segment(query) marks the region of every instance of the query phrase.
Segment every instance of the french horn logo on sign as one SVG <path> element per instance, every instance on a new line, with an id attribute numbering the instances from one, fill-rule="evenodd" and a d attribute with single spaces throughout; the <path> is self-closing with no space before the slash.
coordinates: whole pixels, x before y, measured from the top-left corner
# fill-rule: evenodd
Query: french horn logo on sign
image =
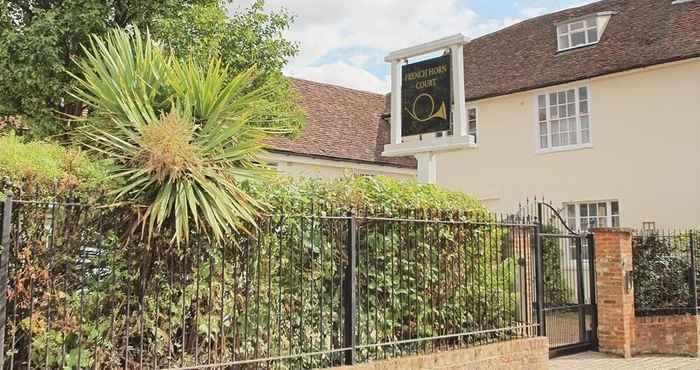
<path id="1" fill-rule="evenodd" d="M 450 130 L 451 98 L 451 59 L 449 54 L 441 57 L 402 66 L 402 136 L 408 136 Z"/>

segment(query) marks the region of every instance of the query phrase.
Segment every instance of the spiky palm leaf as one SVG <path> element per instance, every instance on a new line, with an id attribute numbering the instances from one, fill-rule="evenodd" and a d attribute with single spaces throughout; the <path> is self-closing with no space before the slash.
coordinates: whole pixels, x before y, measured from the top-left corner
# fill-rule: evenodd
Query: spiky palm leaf
<path id="1" fill-rule="evenodd" d="M 78 62 L 84 77 L 76 77 L 78 86 L 72 95 L 89 106 L 90 115 L 84 128 L 84 144 L 116 164 L 112 177 L 120 184 L 114 193 L 116 199 L 138 205 L 140 210 L 138 224 L 149 238 L 155 233 L 171 230 L 175 242 L 187 241 L 191 228 L 206 232 L 218 240 L 243 223 L 254 223 L 257 203 L 239 188 L 239 180 L 264 176 L 267 171 L 255 160 L 262 148 L 261 141 L 269 131 L 254 122 L 263 111 L 270 108 L 268 86 L 252 87 L 255 73 L 251 70 L 230 78 L 228 70 L 219 59 L 211 59 L 207 65 L 202 66 L 192 61 L 180 61 L 168 55 L 146 34 L 116 30 L 104 38 L 94 37 L 86 51 L 86 58 Z"/>

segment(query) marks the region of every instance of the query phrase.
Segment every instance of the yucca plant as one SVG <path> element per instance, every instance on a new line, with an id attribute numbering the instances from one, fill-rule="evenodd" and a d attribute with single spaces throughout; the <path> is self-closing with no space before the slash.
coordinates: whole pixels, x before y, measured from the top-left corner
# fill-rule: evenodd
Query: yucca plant
<path id="1" fill-rule="evenodd" d="M 187 241 L 192 228 L 218 239 L 242 225 L 254 224 L 258 203 L 239 188 L 241 180 L 259 178 L 266 175 L 266 169 L 256 159 L 263 147 L 261 142 L 271 131 L 269 122 L 261 123 L 263 112 L 271 108 L 271 86 L 263 83 L 258 87 L 253 86 L 256 75 L 253 69 L 231 77 L 227 68 L 219 59 L 213 58 L 203 65 L 190 60 L 183 61 L 171 56 L 152 39 L 137 30 L 115 30 L 103 38 L 93 37 L 85 50 L 86 57 L 78 62 L 83 77 L 74 76 L 78 83 L 73 96 L 85 104 L 89 112 L 81 131 L 82 143 L 115 164 L 112 177 L 118 185 L 113 194 L 117 201 L 135 205 L 139 213 L 135 225 L 140 227 L 142 237 L 150 238 L 155 234 L 172 234 L 172 242 Z"/>

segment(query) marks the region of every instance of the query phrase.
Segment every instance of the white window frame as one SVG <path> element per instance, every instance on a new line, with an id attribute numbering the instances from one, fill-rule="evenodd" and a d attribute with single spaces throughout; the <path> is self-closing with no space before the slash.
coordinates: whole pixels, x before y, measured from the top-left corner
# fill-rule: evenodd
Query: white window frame
<path id="1" fill-rule="evenodd" d="M 562 23 L 556 25 L 557 48 L 559 52 L 565 51 L 597 44 L 600 40 L 602 34 L 600 25 L 601 19 L 596 15 L 592 15 Z M 582 32 L 585 40 L 583 44 L 573 45 L 572 38 L 572 34 Z M 589 31 L 596 30 L 596 40 L 592 42 L 589 38 Z M 567 47 L 562 47 L 561 38 L 566 36 L 569 46 Z M 574 30 L 572 28 L 574 25 L 582 23 L 582 28 Z M 594 22 L 593 26 L 588 25 L 589 20 Z M 567 28 L 564 33 L 561 29 L 562 27 Z"/>
<path id="2" fill-rule="evenodd" d="M 567 224 L 570 228 L 578 232 L 587 231 L 589 230 L 581 230 L 581 220 L 580 211 L 581 205 L 585 204 L 588 209 L 590 205 L 595 204 L 606 203 L 607 216 L 594 216 L 597 218 L 606 217 L 606 225 L 604 226 L 596 225 L 596 227 L 613 227 L 612 224 L 613 217 L 612 212 L 612 203 L 616 201 L 618 208 L 618 214 L 616 215 L 618 219 L 618 227 L 622 226 L 622 208 L 619 199 L 607 199 L 609 200 L 589 201 L 585 201 L 567 202 L 563 204 L 563 214 Z M 570 243 L 565 253 L 567 260 L 574 260 L 577 256 L 575 252 L 577 248 L 575 243 Z M 587 242 L 585 239 L 582 250 L 583 254 L 581 260 L 586 263 L 589 259 Z M 569 217 L 569 206 L 573 206 L 575 211 L 574 220 L 575 225 L 570 224 L 571 217 Z M 586 218 L 591 218 L 590 216 L 586 216 Z"/>
<path id="3" fill-rule="evenodd" d="M 599 216 L 596 212 L 596 216 L 590 216 L 590 213 L 584 218 L 589 219 L 596 217 L 596 219 L 605 218 L 605 225 L 598 224 L 594 227 L 606 227 L 610 228 L 615 227 L 621 227 L 622 223 L 622 207 L 619 199 L 605 199 L 607 200 L 576 201 L 563 203 L 564 212 L 563 213 L 568 226 L 577 232 L 586 231 L 581 229 L 581 223 L 582 219 L 581 212 L 581 206 L 584 205 L 590 209 L 590 205 L 597 204 L 595 205 L 605 204 L 607 214 L 604 216 Z M 575 213 L 574 216 L 575 225 L 570 225 L 571 218 L 569 212 L 569 207 L 573 205 Z M 617 215 L 612 215 L 612 203 L 617 203 L 618 208 Z M 613 227 L 613 217 L 617 217 L 618 221 L 618 225 Z"/>
<path id="4" fill-rule="evenodd" d="M 537 91 L 533 97 L 534 115 L 533 119 L 534 125 L 535 148 L 537 153 L 541 154 L 582 149 L 592 148 L 594 140 L 593 127 L 594 116 L 593 113 L 593 97 L 590 85 L 586 84 L 574 84 L 570 85 L 562 85 L 549 89 Z M 568 90 L 574 90 L 576 95 L 575 104 L 576 132 L 577 144 L 571 144 L 562 146 L 552 147 L 551 138 L 551 125 L 550 94 L 570 91 Z M 588 119 L 589 143 L 582 143 L 581 133 L 580 90 L 584 86 L 587 91 Z M 539 106 L 539 97 L 544 95 L 546 100 L 547 135 L 548 141 L 546 148 L 542 148 L 540 131 Z"/>
<path id="5" fill-rule="evenodd" d="M 478 146 L 480 142 L 479 123 L 479 112 L 477 106 L 467 106 L 466 110 L 467 122 L 467 137 L 473 134 L 475 139 L 474 144 Z M 475 118 L 475 128 L 473 133 L 469 126 L 470 116 L 470 111 L 474 110 Z"/>

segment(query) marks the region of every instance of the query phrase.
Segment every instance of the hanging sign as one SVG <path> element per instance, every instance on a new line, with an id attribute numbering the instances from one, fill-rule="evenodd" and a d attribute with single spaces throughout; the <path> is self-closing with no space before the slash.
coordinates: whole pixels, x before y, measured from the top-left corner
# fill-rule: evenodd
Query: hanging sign
<path id="1" fill-rule="evenodd" d="M 402 102 L 402 136 L 408 136 L 450 130 L 451 102 L 451 58 L 449 54 L 436 58 L 402 66 L 402 88 L 401 92 Z"/>

